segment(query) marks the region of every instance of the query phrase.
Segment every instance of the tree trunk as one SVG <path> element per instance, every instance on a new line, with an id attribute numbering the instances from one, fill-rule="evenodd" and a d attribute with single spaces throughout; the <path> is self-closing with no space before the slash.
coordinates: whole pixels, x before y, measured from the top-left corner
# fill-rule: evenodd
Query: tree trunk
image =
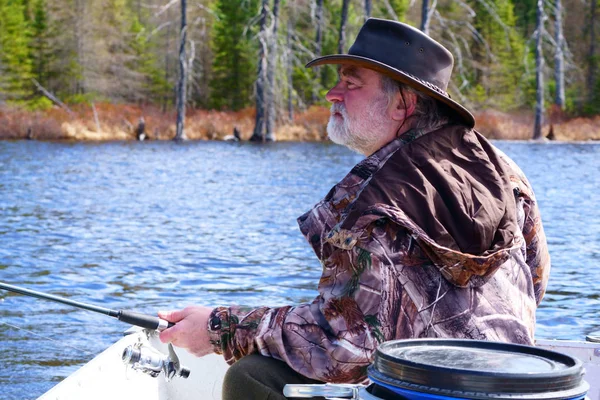
<path id="1" fill-rule="evenodd" d="M 165 69 L 164 70 L 164 78 L 168 85 L 170 75 L 170 53 L 171 45 L 170 41 L 172 33 L 172 25 L 168 23 L 167 30 L 165 36 L 164 62 Z M 166 112 L 169 101 L 170 96 L 165 93 L 162 100 L 163 101 L 162 105 L 162 109 L 163 113 Z M 170 14 L 170 8 L 167 12 L 167 19 Z"/>
<path id="2" fill-rule="evenodd" d="M 323 0 L 316 0 L 316 9 L 315 13 L 316 25 L 315 48 L 315 57 L 320 57 L 322 50 L 322 43 L 323 21 Z"/>
<path id="3" fill-rule="evenodd" d="M 323 0 L 317 0 L 315 13 L 316 25 L 315 50 L 315 58 L 321 56 L 322 51 L 323 23 Z M 318 101 L 317 93 L 318 91 L 318 87 L 321 83 L 320 78 L 320 67 L 314 67 L 314 73 L 317 78 L 318 85 L 314 85 L 312 90 L 311 101 L 312 105 Z"/>
<path id="4" fill-rule="evenodd" d="M 555 78 L 556 84 L 555 103 L 561 110 L 564 109 L 565 103 L 564 71 L 564 41 L 562 21 L 562 7 L 561 0 L 555 0 L 556 17 L 555 20 L 555 39 L 556 43 L 555 64 Z"/>
<path id="5" fill-rule="evenodd" d="M 84 57 L 84 50 L 83 46 L 84 34 L 83 25 L 84 23 L 85 3 L 83 0 L 75 0 L 75 8 L 76 20 L 75 27 L 76 49 L 77 53 L 76 57 L 79 68 L 83 71 L 85 62 Z M 83 74 L 78 74 L 76 79 L 75 88 L 75 94 L 83 94 L 86 92 L 85 88 L 85 84 Z"/>
<path id="6" fill-rule="evenodd" d="M 186 4 L 187 0 L 181 0 L 181 27 L 179 53 L 179 76 L 177 88 L 177 113 L 176 134 L 174 138 L 175 141 L 181 141 L 186 139 L 184 129 L 186 97 L 186 78 L 187 70 L 186 66 L 187 62 L 186 57 L 185 47 L 187 35 Z"/>
<path id="7" fill-rule="evenodd" d="M 365 0 L 365 21 L 369 19 L 371 17 L 372 7 L 372 1 L 370 0 Z"/>
<path id="8" fill-rule="evenodd" d="M 194 98 L 194 84 L 195 74 L 194 70 L 195 64 L 195 57 L 196 53 L 194 40 L 189 40 L 189 47 L 190 53 L 189 57 L 186 61 L 187 68 L 186 81 L 186 103 L 191 100 L 192 109 L 195 105 Z"/>
<path id="9" fill-rule="evenodd" d="M 544 62 L 542 50 L 542 42 L 544 30 L 544 19 L 543 0 L 537 0 L 537 5 L 536 24 L 537 28 L 536 45 L 535 58 L 536 56 L 536 99 L 535 118 L 533 138 L 534 140 L 538 140 L 542 138 L 542 128 L 544 115 L 544 78 L 543 74 Z"/>
<path id="10" fill-rule="evenodd" d="M 346 44 L 346 29 L 348 13 L 349 4 L 349 0 L 343 0 L 342 5 L 341 15 L 341 19 L 339 33 L 338 50 L 338 54 L 343 54 L 345 50 Z"/>
<path id="11" fill-rule="evenodd" d="M 286 68 L 287 82 L 288 94 L 287 103 L 288 115 L 288 119 L 290 123 L 294 120 L 293 98 L 293 76 L 292 55 L 293 51 L 291 42 L 292 34 L 294 26 L 294 21 L 291 16 L 288 21 L 287 29 L 286 46 Z"/>
<path id="12" fill-rule="evenodd" d="M 421 23 L 420 30 L 426 34 L 429 35 L 430 16 L 431 14 L 429 8 L 429 0 L 423 0 L 422 3 L 422 19 Z"/>
<path id="13" fill-rule="evenodd" d="M 268 0 L 262 0 L 262 5 L 259 25 L 260 31 L 258 36 L 260 45 L 259 48 L 259 54 L 257 78 L 255 83 L 256 93 L 256 112 L 254 132 L 250 139 L 250 141 L 264 142 L 265 114 L 265 88 L 267 67 L 266 62 L 267 41 L 266 34 L 266 24 L 268 9 Z"/>
<path id="14" fill-rule="evenodd" d="M 277 61 L 277 39 L 279 19 L 278 17 L 280 0 L 274 0 L 273 5 L 273 11 L 272 30 L 269 39 L 269 45 L 267 67 L 267 78 L 268 86 L 267 109 L 266 130 L 265 141 L 275 141 L 275 122 L 276 118 L 275 95 L 275 73 Z"/>
<path id="15" fill-rule="evenodd" d="M 590 44 L 588 56 L 588 72 L 587 81 L 588 97 L 588 101 L 593 101 L 596 96 L 595 90 L 596 74 L 597 62 L 595 52 L 595 21 L 597 4 L 597 0 L 591 0 L 590 19 L 589 31 L 590 33 Z"/>

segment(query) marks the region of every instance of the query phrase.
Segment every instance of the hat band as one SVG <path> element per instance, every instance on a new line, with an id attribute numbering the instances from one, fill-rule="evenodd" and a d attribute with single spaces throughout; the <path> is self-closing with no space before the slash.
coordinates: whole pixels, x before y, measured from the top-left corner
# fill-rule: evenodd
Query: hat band
<path id="1" fill-rule="evenodd" d="M 451 98 L 450 94 L 443 90 L 437 86 L 427 81 L 421 79 L 409 73 L 402 71 L 402 73 L 413 79 L 417 81 L 428 88 L 448 98 Z"/>

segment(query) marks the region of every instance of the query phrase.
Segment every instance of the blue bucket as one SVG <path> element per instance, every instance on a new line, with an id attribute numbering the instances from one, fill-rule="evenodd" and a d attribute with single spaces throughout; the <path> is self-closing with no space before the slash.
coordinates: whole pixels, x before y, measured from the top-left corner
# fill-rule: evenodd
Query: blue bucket
<path id="1" fill-rule="evenodd" d="M 368 368 L 368 376 L 372 384 L 367 390 L 379 399 L 390 400 L 402 399 L 415 400 L 455 400 L 460 399 L 503 400 L 577 400 L 584 399 L 590 386 L 582 379 L 585 372 L 581 361 L 564 354 L 530 346 L 484 341 L 449 339 L 392 340 L 379 346 L 375 354 L 374 363 Z"/>

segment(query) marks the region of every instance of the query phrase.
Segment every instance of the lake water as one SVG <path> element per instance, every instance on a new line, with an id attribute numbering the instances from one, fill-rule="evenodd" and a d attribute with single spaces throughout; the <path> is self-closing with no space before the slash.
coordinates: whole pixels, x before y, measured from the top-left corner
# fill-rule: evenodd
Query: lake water
<path id="1" fill-rule="evenodd" d="M 275 143 L 266 146 L 215 142 L 191 142 L 178 145 L 170 142 L 62 143 L 24 141 L 0 143 L 0 281 L 114 309 L 128 309 L 154 314 L 159 309 L 179 308 L 194 302 L 206 305 L 248 304 L 253 305 L 283 305 L 312 300 L 321 267 L 298 230 L 295 219 L 323 197 L 336 182 L 344 176 L 361 157 L 341 147 L 315 143 Z M 586 333 L 600 329 L 600 212 L 600 144 L 581 144 L 496 142 L 527 174 L 538 197 L 553 262 L 548 291 L 538 311 L 537 337 L 584 339 Z M 46 301 L 0 292 L 0 398 L 5 399 L 35 399 L 123 335 L 128 326 L 112 318 Z"/>

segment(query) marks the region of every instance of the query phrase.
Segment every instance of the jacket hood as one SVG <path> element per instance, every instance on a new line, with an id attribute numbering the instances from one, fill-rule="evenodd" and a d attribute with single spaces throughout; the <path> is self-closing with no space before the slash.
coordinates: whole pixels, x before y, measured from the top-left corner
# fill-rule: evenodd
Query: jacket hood
<path id="1" fill-rule="evenodd" d="M 443 127 L 427 134 L 398 149 L 373 176 L 358 196 L 339 227 L 348 230 L 360 229 L 358 220 L 368 214 L 386 218 L 406 228 L 414 237 L 446 278 L 456 286 L 482 285 L 509 257 L 512 250 L 520 247 L 521 242 L 517 220 L 515 196 L 505 165 L 490 143 L 476 131 L 457 125 Z"/>

